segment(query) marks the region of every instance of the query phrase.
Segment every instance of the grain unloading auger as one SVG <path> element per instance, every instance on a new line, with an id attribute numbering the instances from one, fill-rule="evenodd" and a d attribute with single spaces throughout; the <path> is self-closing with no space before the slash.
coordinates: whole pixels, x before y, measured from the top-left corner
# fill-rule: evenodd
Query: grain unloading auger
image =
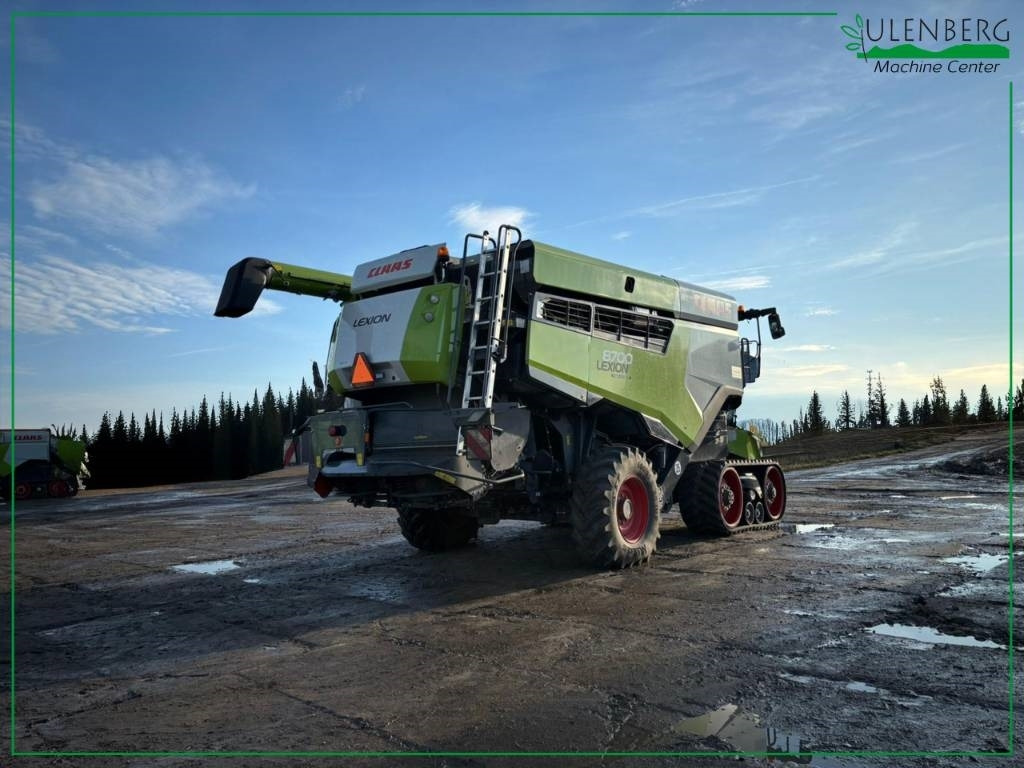
<path id="1" fill-rule="evenodd" d="M 309 482 L 322 497 L 337 491 L 356 505 L 395 507 L 403 535 L 418 548 L 440 551 L 475 539 L 479 526 L 508 518 L 570 523 L 579 553 L 596 564 L 623 567 L 644 561 L 655 550 L 661 517 L 676 501 L 689 528 L 721 534 L 778 523 L 786 507 L 786 484 L 780 465 L 762 458 L 755 436 L 737 428 L 734 417 L 745 387 L 760 375 L 760 318 L 766 316 L 773 339 L 785 334 L 776 309 L 745 310 L 726 294 L 528 240 L 513 226 L 502 226 L 496 235 L 466 235 L 461 258 L 452 258 L 444 244 L 423 246 L 359 265 L 352 277 L 259 259 L 245 259 L 229 269 L 215 315 L 237 317 L 248 313 L 266 288 L 333 299 L 343 304 L 331 334 L 326 367 L 329 386 L 345 397 L 343 409 L 317 414 L 306 423 L 312 442 Z M 739 320 L 758 320 L 757 340 L 739 337 Z"/>

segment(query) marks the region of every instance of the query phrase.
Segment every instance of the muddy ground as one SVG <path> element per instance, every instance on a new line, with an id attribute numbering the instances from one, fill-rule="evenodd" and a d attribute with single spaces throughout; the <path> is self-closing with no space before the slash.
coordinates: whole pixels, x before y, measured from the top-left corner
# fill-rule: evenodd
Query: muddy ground
<path id="1" fill-rule="evenodd" d="M 244 481 L 121 492 L 86 492 L 75 499 L 19 503 L 16 520 L 16 751 L 21 752 L 465 752 L 802 752 L 816 755 L 773 759 L 816 766 L 1013 764 L 1014 758 L 956 756 L 868 760 L 835 752 L 1005 752 L 1010 749 L 1008 554 L 1011 546 L 1007 477 L 959 470 L 1007 442 L 989 431 L 912 453 L 789 474 L 789 509 L 783 529 L 718 539 L 691 535 L 673 511 L 665 522 L 657 554 L 648 566 L 624 572 L 597 572 L 576 562 L 567 530 L 511 521 L 485 528 L 478 543 L 457 552 L 427 555 L 404 543 L 391 510 L 366 510 L 312 496 L 296 468 Z M 390 765 L 400 761 L 384 757 L 35 757 L 31 765 Z M 599 757 L 404 757 L 402 765 L 593 765 Z M 607 758 L 599 762 L 629 765 L 737 765 L 736 756 Z M 745 757 L 740 765 L 767 765 L 766 758 Z M 9 659 L 9 630 L 4 628 L 3 656 Z M 1013 643 L 1024 647 L 1018 620 Z M 1015 732 L 1024 731 L 1017 705 Z"/>

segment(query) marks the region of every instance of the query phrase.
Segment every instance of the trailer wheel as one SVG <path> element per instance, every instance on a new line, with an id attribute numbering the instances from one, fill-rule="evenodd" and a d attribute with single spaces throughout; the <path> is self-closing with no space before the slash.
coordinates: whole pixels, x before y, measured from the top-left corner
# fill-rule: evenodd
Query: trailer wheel
<path id="1" fill-rule="evenodd" d="M 479 525 L 478 520 L 449 509 L 409 507 L 399 506 L 398 511 L 398 522 L 403 535 L 409 543 L 419 549 L 427 551 L 441 551 L 457 548 L 465 545 L 477 537 Z"/>
<path id="2" fill-rule="evenodd" d="M 69 488 L 67 482 L 62 479 L 54 479 L 49 483 L 48 492 L 49 497 L 62 498 L 69 495 Z"/>
<path id="3" fill-rule="evenodd" d="M 20 482 L 15 484 L 15 498 L 18 500 L 26 500 L 31 498 L 33 491 L 32 486 L 28 483 Z"/>
<path id="4" fill-rule="evenodd" d="M 660 527 L 661 495 L 654 471 L 646 457 L 635 449 L 611 447 L 595 454 L 577 477 L 570 504 L 570 515 L 576 547 L 583 559 L 602 567 L 629 567 L 646 561 L 655 550 Z"/>

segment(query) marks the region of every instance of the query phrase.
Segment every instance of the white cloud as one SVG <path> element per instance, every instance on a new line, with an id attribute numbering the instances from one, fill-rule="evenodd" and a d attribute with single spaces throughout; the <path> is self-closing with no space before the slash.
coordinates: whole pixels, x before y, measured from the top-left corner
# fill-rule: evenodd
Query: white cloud
<path id="1" fill-rule="evenodd" d="M 18 259 L 15 265 L 14 308 L 16 331 L 46 334 L 76 332 L 90 327 L 113 331 L 158 334 L 173 332 L 171 318 L 212 314 L 221 287 L 205 276 L 185 270 L 136 262 L 129 266 L 110 262 L 85 265 L 60 256 L 45 256 L 33 261 Z M 10 328 L 11 300 L 10 280 L 4 278 L 0 283 L 0 327 Z M 262 298 L 255 309 L 261 314 L 272 314 L 281 310 L 278 304 Z M 0 275 L 10 275 L 11 263 L 8 256 L 0 259 Z"/>
<path id="2" fill-rule="evenodd" d="M 748 275 L 746 276 L 739 276 L 722 280 L 712 281 L 705 281 L 701 283 L 702 286 L 715 290 L 726 292 L 735 292 L 759 289 L 769 287 L 771 283 L 771 277 L 763 275 Z"/>
<path id="3" fill-rule="evenodd" d="M 626 239 L 631 236 L 631 231 L 621 231 L 616 233 L 611 236 L 613 240 L 620 241 Z"/>
<path id="4" fill-rule="evenodd" d="M 837 314 L 839 311 L 829 307 L 815 307 L 807 310 L 805 314 L 806 317 L 832 316 Z"/>
<path id="5" fill-rule="evenodd" d="M 99 232 L 117 235 L 151 236 L 164 228 L 180 222 L 201 209 L 229 200 L 249 197 L 255 192 L 255 186 L 238 184 L 196 158 L 175 162 L 161 155 L 130 162 L 120 162 L 97 156 L 68 159 L 62 177 L 55 182 L 34 184 L 28 196 L 37 216 L 47 219 L 61 218 L 79 222 Z"/>
<path id="6" fill-rule="evenodd" d="M 450 222 L 460 224 L 466 231 L 479 234 L 486 230 L 493 236 L 496 236 L 499 226 L 505 224 L 522 228 L 526 219 L 532 215 L 529 211 L 523 208 L 512 206 L 483 207 L 478 201 L 454 206 L 450 209 Z"/>

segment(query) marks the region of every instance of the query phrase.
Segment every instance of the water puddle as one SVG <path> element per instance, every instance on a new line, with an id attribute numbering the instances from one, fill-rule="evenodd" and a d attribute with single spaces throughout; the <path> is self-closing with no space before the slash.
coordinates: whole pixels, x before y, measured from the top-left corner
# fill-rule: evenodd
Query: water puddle
<path id="1" fill-rule="evenodd" d="M 257 578 L 245 578 L 247 579 L 243 579 L 243 582 L 247 584 L 258 584 L 262 583 L 261 579 Z"/>
<path id="2" fill-rule="evenodd" d="M 740 712 L 738 705 L 728 704 L 699 716 L 685 720 L 677 724 L 673 730 L 678 733 L 688 734 L 702 738 L 715 737 L 729 744 L 741 752 L 764 753 L 793 754 L 801 751 L 800 735 L 781 732 L 764 724 L 758 716 L 751 713 Z"/>
<path id="3" fill-rule="evenodd" d="M 974 637 L 948 635 L 940 632 L 934 628 L 896 624 L 881 624 L 865 629 L 870 633 L 903 639 L 912 640 L 930 647 L 937 644 L 982 648 L 1006 649 L 1006 646 L 987 640 L 980 640 Z"/>
<path id="4" fill-rule="evenodd" d="M 807 545 L 811 547 L 838 550 L 851 550 L 863 548 L 867 542 L 862 540 L 840 535 L 833 535 L 809 541 Z"/>
<path id="5" fill-rule="evenodd" d="M 835 528 L 835 524 L 787 524 L 785 523 L 780 526 L 782 530 L 789 533 L 802 534 L 810 533 L 822 530 Z"/>
<path id="6" fill-rule="evenodd" d="M 943 558 L 943 562 L 953 563 L 976 575 L 983 575 L 1008 561 L 1008 555 L 980 553 L 976 555 L 966 555 L 954 557 Z"/>
<path id="7" fill-rule="evenodd" d="M 212 561 L 180 564 L 172 566 L 171 569 L 179 572 L 192 573 L 197 573 L 209 575 L 215 575 L 240 568 L 240 564 L 230 560 Z"/>
<path id="8" fill-rule="evenodd" d="M 963 495 L 957 495 L 943 496 L 939 497 L 940 500 L 945 501 L 949 500 L 968 499 L 978 498 L 976 494 L 967 494 Z"/>
<path id="9" fill-rule="evenodd" d="M 851 681 L 844 686 L 846 690 L 854 692 L 874 694 L 888 694 L 888 691 L 866 683 L 857 681 Z"/>

